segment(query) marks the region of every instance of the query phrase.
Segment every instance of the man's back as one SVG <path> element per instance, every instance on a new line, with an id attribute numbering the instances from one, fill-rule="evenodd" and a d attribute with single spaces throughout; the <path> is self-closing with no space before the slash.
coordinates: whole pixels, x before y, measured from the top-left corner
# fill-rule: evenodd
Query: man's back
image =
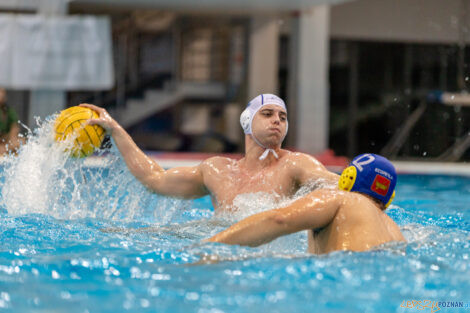
<path id="1" fill-rule="evenodd" d="M 369 197 L 358 193 L 352 192 L 334 191 L 341 194 L 342 200 L 334 218 L 329 224 L 321 229 L 313 230 L 309 230 L 309 251 L 313 253 L 327 253 L 336 250 L 344 250 L 363 251 L 386 242 L 395 241 L 406 241 L 401 233 L 399 228 L 391 218 L 381 209 L 381 205 Z"/>

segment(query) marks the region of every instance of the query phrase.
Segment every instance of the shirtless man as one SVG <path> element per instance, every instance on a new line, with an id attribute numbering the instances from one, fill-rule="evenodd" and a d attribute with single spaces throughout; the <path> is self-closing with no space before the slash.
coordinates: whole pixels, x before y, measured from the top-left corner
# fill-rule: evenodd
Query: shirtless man
<path id="1" fill-rule="evenodd" d="M 273 193 L 281 197 L 291 197 L 302 186 L 312 182 L 322 181 L 333 184 L 337 181 L 338 175 L 327 171 L 323 165 L 311 156 L 301 153 L 293 153 L 280 148 L 287 131 L 287 113 L 284 101 L 275 95 L 263 94 L 253 99 L 242 114 L 240 120 L 245 133 L 245 157 L 238 161 L 223 157 L 212 157 L 193 167 L 184 167 L 165 170 L 139 149 L 131 138 L 119 124 L 102 108 L 88 104 L 80 104 L 99 112 L 99 119 L 90 120 L 89 124 L 100 124 L 112 136 L 117 147 L 121 153 L 131 173 L 145 186 L 158 194 L 183 198 L 194 198 L 210 195 L 216 213 L 226 210 L 230 210 L 234 199 L 238 194 L 260 192 Z"/>
<path id="2" fill-rule="evenodd" d="M 390 241 L 405 241 L 398 226 L 384 211 L 393 199 L 397 176 L 393 165 L 386 159 L 380 156 L 371 154 L 365 154 L 357 157 L 352 161 L 351 166 L 344 170 L 339 181 L 340 190 L 324 189 L 316 190 L 304 197 L 285 207 L 268 211 L 253 215 L 233 225 L 229 228 L 212 237 L 207 241 L 242 245 L 257 246 L 273 240 L 277 237 L 308 229 L 308 246 L 309 252 L 319 254 L 339 250 L 363 251 Z"/>

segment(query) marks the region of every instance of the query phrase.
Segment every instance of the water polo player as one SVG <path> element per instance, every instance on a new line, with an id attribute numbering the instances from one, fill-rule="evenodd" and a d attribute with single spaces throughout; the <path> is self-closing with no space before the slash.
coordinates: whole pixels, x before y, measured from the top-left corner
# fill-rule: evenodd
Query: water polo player
<path id="1" fill-rule="evenodd" d="M 309 183 L 321 181 L 332 184 L 337 183 L 338 175 L 327 171 L 323 165 L 311 156 L 301 153 L 294 153 L 280 148 L 287 131 L 287 115 L 286 106 L 283 100 L 273 94 L 261 94 L 248 103 L 246 110 L 241 115 L 240 121 L 245 133 L 245 156 L 239 161 L 223 157 L 212 157 L 193 167 L 182 167 L 165 170 L 141 151 L 122 127 L 102 108 L 87 104 L 80 105 L 95 109 L 100 115 L 100 119 L 90 120 L 89 124 L 100 124 L 112 136 L 130 171 L 137 179 L 151 190 L 159 194 L 185 198 L 195 198 L 210 194 L 216 213 L 224 209 L 231 209 L 234 198 L 239 194 L 260 192 L 273 193 L 282 197 L 292 197 L 300 187 Z"/>
<path id="2" fill-rule="evenodd" d="M 208 241 L 253 246 L 264 244 L 278 237 L 303 230 L 308 230 L 308 244 L 310 253 L 325 253 L 337 250 L 344 250 L 363 251 L 387 242 L 396 241 L 405 241 L 398 226 L 384 211 L 393 199 L 397 180 L 395 168 L 386 158 L 373 154 L 364 154 L 355 158 L 343 172 L 339 180 L 339 190 L 329 189 L 323 189 L 317 190 L 283 208 L 267 211 L 253 215 L 233 225 L 224 231 L 212 237 Z"/>

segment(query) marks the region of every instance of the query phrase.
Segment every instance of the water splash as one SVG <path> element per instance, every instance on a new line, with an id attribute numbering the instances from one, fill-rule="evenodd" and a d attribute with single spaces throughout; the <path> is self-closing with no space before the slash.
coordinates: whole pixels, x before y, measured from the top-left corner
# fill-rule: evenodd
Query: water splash
<path id="1" fill-rule="evenodd" d="M 64 220 L 72 220 L 89 218 L 115 221 L 117 226 L 114 230 L 123 234 L 140 230 L 145 231 L 145 226 L 158 227 L 148 231 L 165 235 L 178 233 L 181 237 L 191 238 L 196 241 L 203 239 L 227 227 L 235 221 L 256 213 L 286 205 L 312 188 L 307 186 L 292 199 L 286 198 L 270 193 L 256 193 L 239 195 L 233 203 L 235 210 L 228 214 L 221 214 L 214 220 L 211 213 L 195 223 L 186 223 L 188 216 L 184 216 L 194 206 L 193 202 L 158 196 L 150 192 L 134 178 L 128 170 L 117 149 L 113 147 L 98 159 L 98 165 L 91 166 L 93 158 L 79 159 L 71 158 L 63 151 L 69 149 L 73 141 L 60 145 L 55 143 L 53 133 L 54 115 L 38 126 L 34 132 L 30 132 L 28 142 L 20 148 L 17 156 L 10 155 L 2 162 L 3 169 L 0 173 L 0 181 L 4 181 L 0 197 L 0 207 L 6 210 L 10 216 L 18 216 L 30 214 L 41 214 Z M 287 253 L 289 249 L 297 252 L 306 250 L 306 234 L 300 233 L 279 239 L 263 247 L 266 252 L 281 251 Z M 158 225 L 170 225 L 170 228 L 159 228 Z"/>
<path id="2" fill-rule="evenodd" d="M 50 193 L 44 191 L 51 188 L 54 183 L 50 174 L 63 167 L 66 160 L 66 155 L 62 154 L 59 146 L 53 144 L 53 138 L 52 123 L 50 120 L 39 127 L 34 133 L 30 133 L 30 141 L 21 147 L 17 156 L 9 155 L 3 163 L 5 183 L 2 192 L 1 202 L 3 207 L 11 214 L 23 214 L 29 212 L 46 213 L 50 210 L 48 205 Z"/>
<path id="3" fill-rule="evenodd" d="M 79 159 L 71 158 L 65 151 L 73 143 L 73 138 L 69 141 L 59 145 L 54 141 L 53 128 L 55 116 L 52 116 L 42 123 L 38 121 L 38 127 L 34 132 L 30 132 L 28 142 L 20 148 L 17 155 L 9 155 L 2 161 L 3 170 L 0 175 L 0 181 L 4 181 L 1 191 L 0 207 L 7 211 L 9 215 L 21 215 L 35 213 L 48 215 L 60 219 L 97 218 L 124 221 L 135 221 L 149 223 L 166 224 L 181 213 L 180 211 L 189 206 L 188 201 L 159 197 L 145 189 L 130 173 L 116 148 L 112 148 L 109 152 L 100 151 L 99 166 L 93 166 L 90 162 L 93 158 Z"/>
<path id="4" fill-rule="evenodd" d="M 234 199 L 229 214 L 220 214 L 223 218 L 234 221 L 238 221 L 251 215 L 265 211 L 287 206 L 298 199 L 305 196 L 315 189 L 334 189 L 337 187 L 330 185 L 326 180 L 320 179 L 319 180 L 309 183 L 303 186 L 291 197 L 287 197 L 281 196 L 273 192 L 260 192 L 241 194 L 237 195 Z"/>

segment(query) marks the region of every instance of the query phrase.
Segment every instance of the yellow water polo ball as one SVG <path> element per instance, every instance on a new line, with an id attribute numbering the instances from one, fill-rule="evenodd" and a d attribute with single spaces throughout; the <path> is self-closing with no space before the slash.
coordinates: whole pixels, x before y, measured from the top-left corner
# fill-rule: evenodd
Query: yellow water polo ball
<path id="1" fill-rule="evenodd" d="M 67 149 L 73 157 L 86 157 L 93 153 L 95 149 L 100 147 L 105 136 L 106 132 L 100 125 L 88 125 L 87 122 L 90 119 L 94 119 L 99 117 L 98 113 L 89 108 L 85 107 L 74 106 L 60 112 L 59 116 L 56 118 L 54 126 L 56 142 L 67 142 L 67 140 L 73 140 L 73 143 L 70 143 L 71 147 Z"/>

